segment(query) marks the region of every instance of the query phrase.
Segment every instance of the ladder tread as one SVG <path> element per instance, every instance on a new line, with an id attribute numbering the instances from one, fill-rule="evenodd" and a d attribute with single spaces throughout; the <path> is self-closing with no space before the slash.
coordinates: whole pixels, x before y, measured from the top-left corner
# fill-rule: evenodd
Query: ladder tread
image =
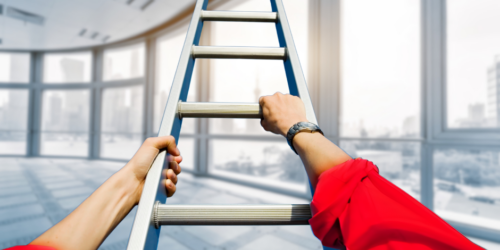
<path id="1" fill-rule="evenodd" d="M 287 55 L 286 54 L 286 48 L 282 47 L 243 47 L 217 46 L 192 46 L 192 56 L 195 58 L 227 59 L 258 59 L 285 60 Z"/>
<path id="2" fill-rule="evenodd" d="M 308 224 L 308 220 L 312 217 L 309 204 L 290 204 L 268 205 L 175 205 L 157 204 L 154 212 L 155 226 L 164 225 L 303 225 Z"/>
<path id="3" fill-rule="evenodd" d="M 204 21 L 222 21 L 245 22 L 275 22 L 278 20 L 278 16 L 276 12 L 261 12 L 239 11 L 201 11 L 200 18 Z"/>
<path id="4" fill-rule="evenodd" d="M 178 114 L 181 119 L 186 117 L 199 118 L 254 118 L 258 119 L 262 118 L 262 114 L 259 103 L 228 103 L 206 102 L 179 102 L 178 109 Z"/>

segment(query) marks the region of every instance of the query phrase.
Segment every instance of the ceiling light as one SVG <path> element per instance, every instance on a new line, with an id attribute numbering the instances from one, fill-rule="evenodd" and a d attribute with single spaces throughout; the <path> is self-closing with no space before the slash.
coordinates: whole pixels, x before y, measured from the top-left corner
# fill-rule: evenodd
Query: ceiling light
<path id="1" fill-rule="evenodd" d="M 17 19 L 27 22 L 39 25 L 44 25 L 45 18 L 42 16 L 32 13 L 15 8 L 11 7 L 7 7 L 6 14 L 6 16 Z"/>

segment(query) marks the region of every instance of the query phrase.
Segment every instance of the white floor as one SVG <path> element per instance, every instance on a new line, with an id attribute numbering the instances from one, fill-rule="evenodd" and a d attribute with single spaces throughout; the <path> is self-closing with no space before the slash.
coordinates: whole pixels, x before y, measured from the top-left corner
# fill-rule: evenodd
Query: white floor
<path id="1" fill-rule="evenodd" d="M 67 215 L 111 175 L 123 166 L 123 163 L 114 162 L 39 158 L 5 158 L 0 158 L 0 249 L 21 244 L 26 244 Z M 312 234 L 309 226 L 164 226 L 162 230 L 158 249 L 321 249 L 320 243 Z M 179 177 L 179 181 L 176 195 L 168 200 L 168 204 L 259 204 L 272 203 L 276 204 L 307 203 L 309 201 L 301 199 L 207 178 L 199 178 L 183 172 Z M 135 212 L 134 209 L 118 226 L 99 249 L 125 249 L 132 225 Z M 479 239 L 471 238 L 471 240 L 487 249 L 500 250 L 500 244 Z"/>

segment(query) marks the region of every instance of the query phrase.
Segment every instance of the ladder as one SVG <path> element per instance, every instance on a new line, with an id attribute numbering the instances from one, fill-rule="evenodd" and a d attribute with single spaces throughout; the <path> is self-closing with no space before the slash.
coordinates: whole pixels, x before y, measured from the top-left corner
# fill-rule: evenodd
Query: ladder
<path id="1" fill-rule="evenodd" d="M 207 11 L 208 0 L 197 0 L 181 54 L 159 130 L 158 136 L 172 135 L 178 141 L 180 131 L 183 118 L 195 117 L 214 118 L 262 118 L 261 110 L 258 103 L 187 103 L 186 100 L 196 58 L 209 58 L 258 59 L 283 60 L 290 94 L 300 97 L 305 106 L 307 120 L 317 125 L 317 122 L 303 73 L 301 68 L 282 0 L 271 0 L 272 12 L 211 11 Z M 128 245 L 127 250 L 146 249 L 157 249 L 161 225 L 299 225 L 308 224 L 308 220 L 311 216 L 309 204 L 272 205 L 165 205 L 166 197 L 165 188 L 160 183 L 162 170 L 168 166 L 166 151 L 162 150 L 156 157 L 147 175 Z M 204 21 L 265 22 L 275 22 L 280 47 L 230 47 L 198 46 Z"/>

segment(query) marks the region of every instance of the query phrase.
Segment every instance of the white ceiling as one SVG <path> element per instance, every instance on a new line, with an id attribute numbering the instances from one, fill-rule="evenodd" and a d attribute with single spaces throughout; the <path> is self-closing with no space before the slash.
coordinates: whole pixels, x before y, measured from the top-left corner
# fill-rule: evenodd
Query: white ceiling
<path id="1" fill-rule="evenodd" d="M 129 0 L 0 0 L 0 4 L 3 5 L 3 15 L 0 15 L 0 37 L 2 41 L 0 49 L 61 49 L 104 44 L 128 38 L 148 30 L 168 20 L 192 4 L 195 0 L 155 0 L 142 11 L 139 7 L 149 0 L 135 0 L 128 4 Z M 45 21 L 43 25 L 34 24 L 10 17 L 6 15 L 8 6 L 45 17 Z M 83 28 L 87 30 L 84 36 L 79 36 Z M 100 33 L 94 38 L 90 37 L 95 32 Z M 109 39 L 103 42 L 104 36 L 109 36 Z"/>

